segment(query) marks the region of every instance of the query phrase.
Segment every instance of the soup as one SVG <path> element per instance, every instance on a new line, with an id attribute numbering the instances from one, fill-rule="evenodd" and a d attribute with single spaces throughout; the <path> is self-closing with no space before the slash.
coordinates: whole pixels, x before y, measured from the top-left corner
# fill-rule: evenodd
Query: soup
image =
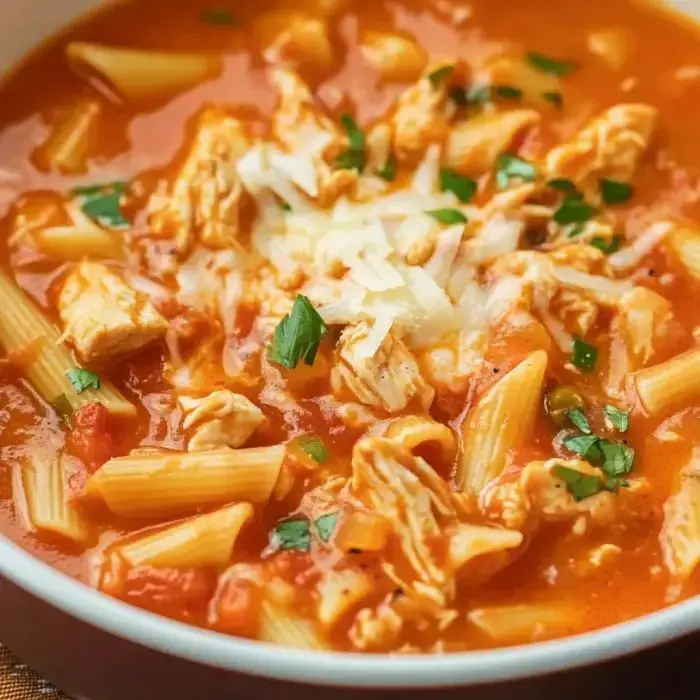
<path id="1" fill-rule="evenodd" d="M 313 0 L 213 6 L 198 0 L 154 0 L 110 5 L 44 45 L 4 80 L 1 115 L 0 525 L 4 534 L 72 577 L 135 606 L 212 630 L 301 648 L 363 651 L 442 652 L 494 647 L 575 634 L 633 618 L 697 594 L 700 553 L 700 366 L 698 293 L 700 277 L 700 153 L 695 116 L 700 79 L 696 29 L 632 1 L 579 4 L 526 0 L 506 8 L 490 2 Z"/>

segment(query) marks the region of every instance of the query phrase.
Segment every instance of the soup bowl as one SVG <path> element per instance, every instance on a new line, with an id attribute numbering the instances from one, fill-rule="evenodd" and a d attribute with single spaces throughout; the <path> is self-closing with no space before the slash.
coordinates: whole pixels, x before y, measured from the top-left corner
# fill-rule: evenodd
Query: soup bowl
<path id="1" fill-rule="evenodd" d="M 693 669 L 694 650 L 700 639 L 700 599 L 693 599 L 653 614 L 595 632 L 560 640 L 498 650 L 442 655 L 370 655 L 302 651 L 231 637 L 182 624 L 113 600 L 46 565 L 0 535 L 0 639 L 25 662 L 76 699 L 94 700 L 219 699 L 235 697 L 258 697 L 277 692 L 297 698 L 354 697 L 359 690 L 375 697 L 394 695 L 463 694 L 466 685 L 475 697 L 555 697 L 565 692 L 570 697 L 630 697 L 667 690 L 669 679 L 684 678 L 683 669 Z M 21 3 L 0 3 L 0 24 L 3 28 L 0 62 L 7 70 L 38 42 L 83 13 L 100 9 L 103 0 L 25 0 Z M 698 0 L 674 0 L 675 9 L 700 17 Z"/>

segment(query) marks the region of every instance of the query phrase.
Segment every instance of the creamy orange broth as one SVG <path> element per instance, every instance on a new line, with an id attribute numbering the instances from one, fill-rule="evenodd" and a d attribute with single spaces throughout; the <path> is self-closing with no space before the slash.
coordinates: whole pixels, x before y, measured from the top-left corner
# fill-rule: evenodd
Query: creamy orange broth
<path id="1" fill-rule="evenodd" d="M 146 202 L 160 182 L 172 180 L 195 133 L 194 117 L 204 105 L 220 104 L 247 123 L 253 135 L 269 139 L 269 120 L 278 102 L 253 28 L 271 9 L 302 8 L 314 14 L 313 1 L 232 4 L 235 26 L 214 26 L 201 20 L 210 3 L 193 0 L 151 0 L 108 7 L 46 43 L 5 79 L 0 96 L 0 207 L 3 215 L 0 254 L 3 266 L 52 321 L 57 321 L 57 291 L 73 263 L 60 261 L 23 245 L 8 245 L 15 211 L 38 193 L 65 193 L 73 187 L 117 180 L 133 182 L 123 209 L 135 239 L 149 241 Z M 622 0 L 582 3 L 528 0 L 507 5 L 480 0 L 461 5 L 447 1 L 405 0 L 389 3 L 351 2 L 329 23 L 336 54 L 331 69 L 299 71 L 334 122 L 345 112 L 353 114 L 362 129 L 383 117 L 410 82 L 381 82 L 358 50 L 358 37 L 368 30 L 399 31 L 415 38 L 430 56 L 461 60 L 460 76 L 509 45 L 517 54 L 532 50 L 575 61 L 579 68 L 561 79 L 563 108 L 542 108 L 543 120 L 510 151 L 536 163 L 552 147 L 567 140 L 602 109 L 623 102 L 643 102 L 659 109 L 655 134 L 632 179 L 635 194 L 629 203 L 611 208 L 618 230 L 631 241 L 656 219 L 698 218 L 700 143 L 697 138 L 697 103 L 700 86 L 699 43 L 696 29 L 643 3 Z M 699 397 L 650 417 L 633 399 L 628 433 L 621 436 L 605 430 L 601 407 L 611 402 L 604 392 L 612 312 L 604 309 L 586 340 L 600 350 L 595 372 L 583 374 L 568 364 L 569 357 L 551 344 L 544 393 L 560 384 L 573 385 L 586 397 L 586 412 L 594 432 L 625 441 L 637 451 L 632 476 L 646 478 L 651 486 L 635 515 L 577 533 L 571 521 L 540 525 L 506 566 L 484 581 L 462 582 L 450 607 L 458 614 L 442 631 L 434 621 L 405 625 L 396 637 L 376 650 L 466 650 L 581 632 L 628 620 L 699 593 L 698 572 L 681 581 L 665 567 L 659 542 L 664 503 L 678 486 L 678 474 L 690 457 L 700 419 Z M 111 418 L 90 440 L 103 444 L 97 464 L 90 464 L 66 426 L 23 376 L 28 359 L 11 355 L 0 361 L 0 523 L 3 533 L 67 574 L 96 586 L 105 549 L 121 536 L 164 522 L 162 518 L 119 518 L 100 502 L 82 497 L 80 477 L 69 488 L 94 533 L 84 547 L 29 528 L 17 498 L 16 465 L 31 442 L 64 444 L 83 464 L 83 481 L 109 457 L 122 456 L 139 447 L 185 450 L 188 438 L 164 366 L 171 360 L 165 343 L 159 340 L 140 351 L 93 365 L 103 380 L 108 378 L 139 408 L 135 419 Z M 88 173 L 70 176 L 42 168 L 35 157 L 56 118 L 79 100 L 100 94 L 68 65 L 63 52 L 71 39 L 138 48 L 225 52 L 222 75 L 170 98 L 104 102 L 97 139 L 90 145 Z M 322 437 L 330 456 L 323 473 L 349 476 L 353 447 L 365 430 L 346 426 L 331 408 L 329 376 L 317 365 L 282 372 L 299 410 L 269 403 L 264 382 L 237 390 L 263 409 L 269 423 L 256 431 L 244 446 L 274 445 L 308 432 Z M 212 618 L 208 609 L 220 572 L 209 566 L 180 571 L 170 568 L 143 573 L 145 584 L 101 584 L 103 588 L 135 604 L 190 623 L 257 637 L 260 591 L 245 584 L 233 597 L 234 623 Z M 306 475 L 280 500 L 259 508 L 236 543 L 230 562 L 264 563 L 265 571 L 295 584 L 295 610 L 310 621 L 315 616 L 315 587 L 329 553 L 271 552 L 267 542 L 276 522 L 297 510 L 301 494 L 320 483 Z M 482 367 L 471 377 L 468 390 L 452 393 L 439 388 L 429 414 L 458 433 L 464 417 L 491 386 L 541 344 L 537 329 L 514 330 L 506 325 L 492 331 Z M 694 346 L 693 331 L 700 323 L 697 286 L 668 246 L 661 245 L 643 258 L 630 279 L 668 299 L 682 331 L 654 355 L 654 365 Z M 547 603 L 568 600 L 584 612 L 573 625 L 535 628 L 524 638 L 493 639 L 466 618 L 469 611 L 495 605 Z M 374 577 L 376 590 L 325 633 L 330 646 L 352 650 L 348 632 L 360 607 L 374 607 L 397 586 L 382 578 L 380 561 L 392 559 L 391 544 L 385 552 L 344 555 L 347 562 Z M 530 461 L 568 454 L 551 444 L 559 431 L 541 407 L 528 440 L 512 453 L 511 478 Z M 608 27 L 626 29 L 630 51 L 622 69 L 614 69 L 587 49 L 589 33 Z M 242 309 L 233 342 L 242 349 L 256 312 Z M 605 543 L 621 550 L 598 567 L 590 562 L 590 552 Z M 332 363 L 334 332 L 322 342 L 317 363 Z M 679 439 L 663 443 L 654 434 L 670 418 Z M 193 331 L 197 346 L 215 333 L 201 318 Z M 246 245 L 256 208 L 244 210 L 241 241 Z M 482 206 L 493 192 L 485 174 L 475 202 Z M 135 256 L 115 265 L 118 271 L 138 261 Z M 412 169 L 401 165 L 399 183 Z M 422 411 L 414 401 L 403 412 Z M 374 409 L 375 421 L 391 417 Z"/>

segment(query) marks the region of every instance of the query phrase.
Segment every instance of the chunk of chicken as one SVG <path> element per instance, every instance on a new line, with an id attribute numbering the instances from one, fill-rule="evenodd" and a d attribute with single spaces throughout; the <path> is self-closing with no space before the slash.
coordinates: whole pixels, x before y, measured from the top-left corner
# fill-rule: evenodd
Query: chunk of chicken
<path id="1" fill-rule="evenodd" d="M 479 115 L 471 119 L 457 123 L 450 130 L 446 147 L 445 159 L 448 166 L 470 175 L 481 175 L 493 169 L 499 156 L 510 148 L 516 137 L 526 129 L 538 123 L 541 118 L 537 111 L 525 109 L 520 109 L 506 112 Z"/>
<path id="2" fill-rule="evenodd" d="M 357 182 L 358 172 L 353 169 L 333 169 L 330 164 L 347 145 L 347 141 L 338 128 L 317 106 L 306 83 L 293 71 L 281 68 L 271 71 L 271 81 L 279 93 L 280 101 L 273 118 L 272 128 L 274 136 L 287 152 L 274 157 L 274 165 L 289 176 L 292 181 L 309 196 L 319 199 L 322 205 L 328 204 L 341 193 L 348 190 Z"/>
<path id="3" fill-rule="evenodd" d="M 168 327 L 167 321 L 151 304 L 145 294 L 131 290 L 120 277 L 103 264 L 86 261 L 77 266 L 64 283 L 58 299 L 58 309 L 65 329 L 64 336 L 84 359 L 90 361 L 104 358 L 138 349 L 164 335 Z"/>
<path id="4" fill-rule="evenodd" d="M 687 473 L 682 476 L 682 482 L 679 491 L 668 499 L 664 507 L 664 522 L 660 536 L 660 540 L 666 566 L 672 574 L 680 578 L 688 578 L 700 563 L 700 474 Z"/>
<path id="5" fill-rule="evenodd" d="M 649 144 L 656 123 L 657 111 L 654 107 L 643 104 L 620 104 L 606 110 L 592 121 L 569 141 L 551 150 L 546 156 L 545 167 L 547 179 L 566 178 L 578 184 L 581 189 L 597 192 L 597 178 L 606 178 L 627 181 L 631 178 L 643 153 Z"/>
<path id="6" fill-rule="evenodd" d="M 434 397 L 434 391 L 422 377 L 417 361 L 396 331 L 390 331 L 372 355 L 373 348 L 366 346 L 372 330 L 369 323 L 362 321 L 345 329 L 341 335 L 337 348 L 337 361 L 331 372 L 331 383 L 336 394 L 346 388 L 363 404 L 379 407 L 393 413 L 403 410 L 415 396 L 426 411 Z"/>
<path id="7" fill-rule="evenodd" d="M 185 431 L 192 430 L 187 445 L 188 451 L 199 451 L 226 447 L 235 448 L 242 447 L 258 427 L 265 423 L 266 419 L 262 411 L 246 397 L 228 390 L 218 390 L 204 397 L 181 396 L 178 400 L 185 414 L 182 426 Z"/>
<path id="8" fill-rule="evenodd" d="M 174 236 L 178 252 L 185 252 L 198 240 L 211 248 L 227 248 L 233 245 L 239 233 L 239 217 L 244 191 L 236 170 L 236 162 L 249 147 L 249 140 L 242 123 L 219 109 L 207 109 L 200 119 L 193 145 L 169 193 L 164 196 L 156 193 L 150 203 L 150 226 L 155 235 Z"/>
<path id="9" fill-rule="evenodd" d="M 355 648 L 365 651 L 389 648 L 397 641 L 403 627 L 403 619 L 393 607 L 389 601 L 384 601 L 376 609 L 364 608 L 359 611 L 349 632 L 349 638 Z"/>
<path id="10" fill-rule="evenodd" d="M 394 132 L 393 144 L 395 153 L 400 160 L 421 154 L 432 143 L 442 141 L 447 133 L 451 116 L 447 98 L 448 79 L 433 80 L 429 77 L 439 70 L 454 67 L 454 62 L 444 61 L 430 66 L 430 72 L 421 78 L 400 97 L 391 121 Z"/>
<path id="11" fill-rule="evenodd" d="M 510 528 L 521 530 L 535 529 L 540 522 L 556 522 L 577 521 L 582 517 L 584 523 L 606 526 L 615 520 L 621 509 L 630 506 L 631 499 L 649 492 L 649 483 L 642 479 L 631 480 L 628 488 L 622 488 L 618 494 L 603 490 L 577 502 L 563 480 L 552 474 L 552 470 L 559 466 L 590 476 L 602 477 L 601 470 L 582 460 L 551 459 L 545 462 L 541 461 L 531 462 L 514 478 L 514 474 L 508 474 L 487 491 L 481 505 L 484 511 Z"/>

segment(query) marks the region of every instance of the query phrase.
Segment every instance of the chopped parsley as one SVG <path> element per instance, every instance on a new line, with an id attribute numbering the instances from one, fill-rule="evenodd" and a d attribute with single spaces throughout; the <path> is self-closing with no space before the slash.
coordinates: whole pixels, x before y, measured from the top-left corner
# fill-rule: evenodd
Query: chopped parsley
<path id="1" fill-rule="evenodd" d="M 206 9 L 203 11 L 201 16 L 203 21 L 214 26 L 233 26 L 237 24 L 237 21 L 232 11 L 228 8 L 221 6 L 215 6 Z"/>
<path id="2" fill-rule="evenodd" d="M 365 150 L 366 140 L 364 132 L 359 128 L 351 115 L 345 113 L 340 116 L 341 124 L 345 127 L 349 143 L 349 149 L 339 155 L 336 161 L 336 168 L 341 169 L 356 170 L 361 173 L 364 169 L 366 161 Z"/>
<path id="3" fill-rule="evenodd" d="M 291 211 L 292 209 L 291 205 L 284 200 L 280 198 L 278 198 L 277 203 L 280 209 L 287 212 Z"/>
<path id="4" fill-rule="evenodd" d="M 570 421 L 582 432 L 586 434 L 591 434 L 591 429 L 585 414 L 582 408 L 577 407 L 566 411 L 566 414 Z"/>
<path id="5" fill-rule="evenodd" d="M 50 403 L 60 418 L 67 422 L 70 422 L 70 417 L 73 413 L 73 409 L 65 393 L 61 393 Z"/>
<path id="6" fill-rule="evenodd" d="M 562 465 L 556 465 L 551 469 L 551 473 L 562 480 L 566 485 L 567 489 L 577 503 L 578 502 L 607 489 L 606 485 L 602 478 L 596 475 L 586 474 Z"/>
<path id="7" fill-rule="evenodd" d="M 446 78 L 452 73 L 454 69 L 454 65 L 447 65 L 433 71 L 426 76 L 433 86 L 438 87 L 443 81 Z"/>
<path id="8" fill-rule="evenodd" d="M 83 187 L 74 188 L 70 193 L 72 197 L 83 199 L 81 209 L 83 213 L 101 225 L 112 229 L 128 227 L 129 223 L 123 215 L 120 206 L 121 199 L 127 188 L 127 183 L 119 181 Z"/>
<path id="9" fill-rule="evenodd" d="M 297 294 L 291 313 L 286 315 L 276 327 L 272 344 L 268 351 L 269 360 L 290 369 L 295 369 L 301 359 L 308 365 L 313 365 L 321 339 L 328 333 L 328 328 L 307 297 Z"/>
<path id="10" fill-rule="evenodd" d="M 440 183 L 442 191 L 452 191 L 462 203 L 468 203 L 477 191 L 478 185 L 476 181 L 468 177 L 462 175 L 452 169 L 443 168 L 440 172 Z"/>
<path id="11" fill-rule="evenodd" d="M 339 513 L 335 512 L 322 515 L 316 520 L 314 524 L 320 538 L 323 542 L 329 542 L 337 523 Z"/>
<path id="12" fill-rule="evenodd" d="M 99 389 L 101 384 L 100 377 L 92 371 L 81 368 L 75 368 L 68 371 L 66 375 L 78 395 L 89 388 L 95 389 Z"/>
<path id="13" fill-rule="evenodd" d="M 563 97 L 561 93 L 555 91 L 551 92 L 542 92 L 542 98 L 546 101 L 552 104 L 558 108 L 561 108 L 563 105 Z"/>
<path id="14" fill-rule="evenodd" d="M 573 341 L 573 350 L 571 359 L 574 366 L 584 373 L 589 373 L 594 370 L 597 362 L 598 352 L 594 346 L 587 343 L 579 338 L 575 337 Z"/>
<path id="15" fill-rule="evenodd" d="M 503 84 L 499 85 L 476 85 L 469 88 L 459 87 L 450 88 L 449 97 L 460 106 L 477 105 L 483 105 L 493 101 L 498 98 L 506 100 L 517 100 L 522 98 L 523 92 L 520 88 L 510 85 Z"/>
<path id="16" fill-rule="evenodd" d="M 596 209 L 591 205 L 580 198 L 567 196 L 564 199 L 553 215 L 554 221 L 561 226 L 578 223 L 584 223 L 591 219 L 596 213 Z"/>
<path id="17" fill-rule="evenodd" d="M 324 463 L 328 459 L 329 453 L 323 441 L 318 436 L 308 435 L 297 438 L 297 444 L 315 461 L 320 464 Z"/>
<path id="18" fill-rule="evenodd" d="M 607 476 L 613 478 L 624 476 L 630 473 L 634 464 L 635 454 L 634 449 L 621 442 L 613 441 L 593 435 L 567 436 L 563 441 L 564 447 L 577 454 L 590 463 L 600 467 Z"/>
<path id="19" fill-rule="evenodd" d="M 525 181 L 532 181 L 536 179 L 536 171 L 533 165 L 526 161 L 518 157 L 508 154 L 502 154 L 497 161 L 497 166 L 496 181 L 498 188 L 502 190 L 507 188 L 511 178 L 518 178 Z"/>
<path id="20" fill-rule="evenodd" d="M 599 189 L 604 202 L 608 205 L 612 205 L 621 204 L 629 200 L 633 194 L 633 187 L 626 182 L 609 179 L 601 179 L 599 182 Z"/>
<path id="21" fill-rule="evenodd" d="M 461 223 L 467 223 L 468 219 L 462 212 L 456 209 L 445 208 L 441 209 L 429 210 L 424 213 L 444 224 L 451 225 Z"/>
<path id="22" fill-rule="evenodd" d="M 599 447 L 600 437 L 593 435 L 575 435 L 564 438 L 563 445 L 569 450 L 579 455 L 591 463 L 600 463 L 602 460 L 602 453 Z"/>
<path id="23" fill-rule="evenodd" d="M 276 524 L 274 531 L 273 540 L 277 547 L 282 550 L 297 550 L 306 552 L 310 551 L 311 541 L 311 534 L 308 520 L 303 518 L 282 521 Z"/>
<path id="24" fill-rule="evenodd" d="M 611 254 L 620 249 L 622 243 L 623 237 L 616 233 L 610 241 L 602 237 L 595 237 L 590 241 L 590 245 L 597 248 L 607 255 Z"/>
<path id="25" fill-rule="evenodd" d="M 377 175 L 388 182 L 392 182 L 396 179 L 397 173 L 397 158 L 392 154 L 387 159 L 383 166 L 376 171 Z"/>
<path id="26" fill-rule="evenodd" d="M 572 198 L 580 197 L 574 182 L 565 178 L 557 178 L 550 180 L 546 183 L 548 187 L 555 189 L 563 193 Z"/>
<path id="27" fill-rule="evenodd" d="M 526 54 L 526 58 L 532 66 L 543 72 L 560 77 L 568 74 L 577 68 L 576 62 L 569 60 L 554 59 L 538 52 L 532 51 Z"/>
<path id="28" fill-rule="evenodd" d="M 495 96 L 510 100 L 517 100 L 522 98 L 524 92 L 519 88 L 508 85 L 495 85 L 492 90 Z"/>
<path id="29" fill-rule="evenodd" d="M 629 424 L 629 413 L 609 404 L 604 406 L 603 411 L 606 423 L 610 429 L 614 429 L 624 434 L 628 430 Z"/>

